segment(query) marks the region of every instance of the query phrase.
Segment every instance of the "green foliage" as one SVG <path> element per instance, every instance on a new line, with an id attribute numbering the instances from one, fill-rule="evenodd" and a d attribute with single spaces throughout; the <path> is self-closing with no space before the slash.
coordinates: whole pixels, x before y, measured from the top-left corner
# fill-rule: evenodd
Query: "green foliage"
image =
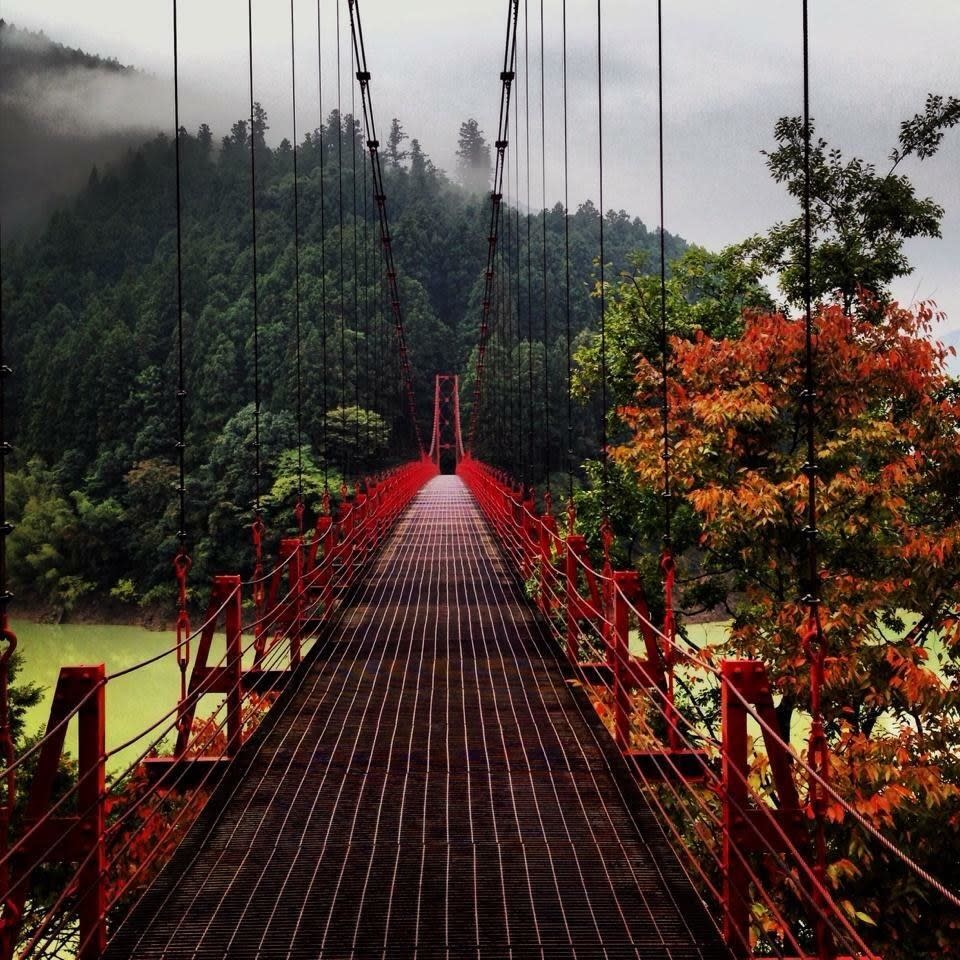
<path id="1" fill-rule="evenodd" d="M 4 249 L 3 308 L 11 333 L 8 347 L 19 385 L 10 406 L 18 455 L 10 490 L 20 528 L 11 540 L 11 572 L 20 594 L 64 609 L 89 590 L 146 604 L 171 601 L 170 559 L 177 547 L 176 252 L 173 143 L 160 135 L 106 169 L 94 171 L 77 198 L 54 215 L 37 241 Z M 269 146 L 269 119 L 258 104 L 252 130 L 257 162 L 261 497 L 269 539 L 292 529 L 296 482 L 296 397 L 301 392 L 305 499 L 311 512 L 319 500 L 324 462 L 333 488 L 414 453 L 390 311 L 382 296 L 382 259 L 361 123 L 332 111 L 324 125 L 305 136 L 299 150 L 302 378 L 296 378 L 292 153 L 290 143 Z M 181 132 L 187 479 L 186 528 L 195 584 L 216 572 L 250 568 L 250 524 L 255 500 L 249 158 L 251 127 L 247 118 L 216 139 L 208 126 Z M 475 121 L 466 121 L 458 134 L 463 176 L 474 178 L 465 190 L 452 184 L 396 120 L 387 141 L 385 178 L 420 430 L 429 435 L 435 374 L 465 370 L 463 398 L 468 401 L 478 332 L 488 220 L 489 149 Z M 495 412 L 477 438 L 477 450 L 518 471 L 517 430 L 508 427 L 507 390 L 528 392 L 527 366 L 534 365 L 534 407 L 524 415 L 538 425 L 549 417 L 556 470 L 566 408 L 565 305 L 557 290 L 565 275 L 563 208 L 525 214 L 504 206 L 503 241 L 519 264 L 523 322 L 533 344 L 493 347 L 488 400 Z M 598 310 L 589 295 L 601 213 L 588 201 L 570 215 L 572 334 L 584 337 Z M 657 237 L 623 212 L 608 211 L 604 219 L 612 270 L 625 269 L 632 250 L 656 251 Z M 585 460 L 593 443 L 592 412 L 577 410 L 576 462 Z M 545 467 L 540 440 L 527 470 L 538 481 Z M 548 289 L 539 279 L 545 225 Z M 544 361 L 551 387 L 549 404 L 543 398 Z M 671 255 L 683 250 L 682 240 L 666 238 Z M 546 309 L 551 333 L 544 347 L 542 317 Z"/>
<path id="2" fill-rule="evenodd" d="M 668 335 L 691 339 L 698 331 L 713 336 L 736 335 L 742 328 L 743 312 L 767 309 L 772 306 L 769 295 L 761 283 L 756 266 L 745 261 L 740 246 L 728 247 L 716 255 L 699 246 L 691 246 L 670 263 L 666 283 L 666 325 Z M 649 255 L 636 254 L 629 257 L 632 270 L 605 284 L 606 370 L 609 402 L 615 406 L 628 402 L 633 394 L 633 381 L 638 359 L 659 357 L 661 350 L 661 291 L 659 273 L 648 273 Z M 576 351 L 575 392 L 585 398 L 599 391 L 601 364 L 600 335 L 597 331 Z M 598 284 L 593 295 L 598 298 L 600 291 Z"/>
<path id="3" fill-rule="evenodd" d="M 324 474 L 322 467 L 317 465 L 313 455 L 308 451 L 302 452 L 302 465 L 300 461 L 301 456 L 295 448 L 281 453 L 276 466 L 275 478 L 269 492 L 263 500 L 267 516 L 279 522 L 282 516 L 292 516 L 301 489 L 305 505 L 315 514 L 320 512 L 325 491 L 337 491 L 343 481 L 340 474 L 329 470 Z"/>
<path id="4" fill-rule="evenodd" d="M 811 222 L 813 245 L 811 264 L 811 292 L 814 299 L 835 298 L 848 312 L 864 290 L 870 299 L 887 302 L 892 281 L 913 272 L 903 248 L 907 240 L 917 237 L 939 237 L 943 208 L 930 198 L 920 198 L 908 177 L 896 172 L 901 162 L 912 155 L 921 161 L 936 154 L 946 130 L 960 122 L 960 99 L 929 95 L 924 112 L 902 123 L 898 147 L 891 152 L 892 167 L 884 174 L 877 172 L 875 165 L 856 157 L 845 159 L 840 149 L 832 148 L 810 128 L 811 153 L 810 164 Z M 774 226 L 766 236 L 753 237 L 746 246 L 760 271 L 775 273 L 788 305 L 802 305 L 804 294 L 803 215 Z M 801 201 L 805 193 L 804 156 L 806 133 L 801 117 L 783 117 L 774 130 L 778 148 L 767 154 L 769 168 L 775 181 L 785 185 L 791 196 Z"/>

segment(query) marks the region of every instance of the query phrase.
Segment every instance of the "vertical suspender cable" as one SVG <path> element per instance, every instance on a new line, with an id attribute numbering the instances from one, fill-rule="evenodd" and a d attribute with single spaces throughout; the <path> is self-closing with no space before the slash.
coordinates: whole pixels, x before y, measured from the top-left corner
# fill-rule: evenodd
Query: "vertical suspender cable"
<path id="1" fill-rule="evenodd" d="M 673 646 L 675 642 L 676 624 L 674 609 L 674 595 L 676 568 L 672 547 L 672 508 L 669 388 L 668 383 L 669 347 L 666 297 L 665 198 L 663 65 L 663 23 L 662 0 L 657 0 L 658 98 L 658 163 L 659 185 L 659 253 L 660 259 L 659 282 L 660 292 L 659 329 L 661 387 L 661 401 L 663 500 L 663 540 L 660 565 L 664 578 L 664 609 L 663 632 L 667 638 L 668 648 L 665 657 L 667 668 L 667 700 L 672 704 L 674 699 Z M 671 744 L 676 732 L 671 730 Z"/>
<path id="2" fill-rule="evenodd" d="M 248 0 L 248 44 L 250 127 L 250 183 L 252 271 L 253 348 L 254 374 L 254 447 L 255 463 L 253 476 L 254 480 L 254 502 L 255 522 L 261 519 L 261 453 L 260 430 L 261 397 L 260 388 L 259 337 L 258 255 L 257 242 L 256 163 L 254 112 L 252 0 Z"/>
<path id="3" fill-rule="evenodd" d="M 544 16 L 544 0 L 540 0 L 540 108 L 541 136 L 542 264 L 542 283 L 543 361 L 544 441 L 543 450 L 545 482 L 548 494 L 550 490 L 550 448 L 551 444 L 550 427 L 549 351 L 549 334 L 547 280 L 547 222 L 546 177 L 545 108 L 545 69 Z"/>
<path id="4" fill-rule="evenodd" d="M 802 467 L 807 479 L 807 523 L 804 532 L 807 548 L 806 594 L 803 599 L 807 606 L 807 623 L 804 629 L 803 643 L 811 671 L 811 727 L 809 737 L 809 766 L 818 776 L 809 776 L 809 798 L 814 816 L 814 871 L 820 883 L 816 896 L 820 899 L 822 886 L 826 880 L 825 818 L 827 798 L 822 785 L 829 779 L 829 758 L 822 713 L 821 695 L 824 682 L 826 649 L 820 617 L 821 602 L 818 548 L 817 475 L 819 469 L 816 446 L 817 410 L 817 381 L 812 302 L 811 262 L 812 258 L 810 68 L 808 0 L 802 0 L 802 32 L 804 151 L 803 221 L 804 315 L 805 340 L 803 393 L 806 425 L 806 462 Z M 832 956 L 832 945 L 822 910 L 814 926 L 819 956 Z"/>
<path id="5" fill-rule="evenodd" d="M 502 296 L 504 302 L 505 346 L 504 371 L 506 399 L 508 407 L 509 435 L 509 467 L 511 474 L 516 475 L 518 468 L 516 445 L 518 441 L 513 384 L 513 367 L 512 274 L 513 254 L 512 221 L 509 204 L 513 196 L 512 189 L 511 167 L 509 161 L 505 164 L 506 185 L 505 196 L 507 200 L 505 221 L 506 233 L 502 262 L 503 276 Z"/>
<path id="6" fill-rule="evenodd" d="M 9 872 L 7 853 L 9 848 L 9 826 L 15 811 L 17 789 L 14 762 L 14 747 L 9 702 L 10 663 L 17 647 L 17 638 L 9 623 L 9 605 L 13 595 L 8 591 L 7 557 L 7 539 L 13 528 L 6 515 L 6 480 L 7 460 L 12 451 L 6 432 L 6 382 L 12 371 L 6 362 L 3 307 L 0 299 L 0 629 L 4 646 L 0 656 L 0 763 L 5 769 L 3 802 L 0 811 L 0 882 L 5 890 L 8 886 Z M 2 266 L 0 266 L 0 289 L 2 289 Z M 0 237 L 0 251 L 2 251 L 2 237 Z"/>
<path id="7" fill-rule="evenodd" d="M 262 575 L 262 545 L 264 526 L 262 516 L 261 493 L 262 464 L 261 457 L 261 396 L 259 342 L 259 300 L 258 279 L 256 141 L 254 88 L 252 0 L 248 0 L 248 56 L 250 127 L 249 134 L 250 156 L 250 201 L 251 223 L 253 349 L 254 427 L 254 468 L 253 472 L 254 488 L 253 517 L 251 528 L 251 535 L 254 552 L 255 603 L 258 611 L 264 599 L 264 592 L 259 583 Z"/>
<path id="8" fill-rule="evenodd" d="M 322 67 L 323 69 L 321 15 L 320 0 L 317 0 L 318 103 L 319 115 L 320 183 L 319 197 L 320 201 L 320 247 L 321 277 L 321 368 L 322 414 L 321 441 L 322 445 L 324 494 L 329 494 L 329 446 L 328 423 L 329 408 L 328 397 L 328 336 L 325 208 L 325 165 L 326 146 L 324 136 L 323 90 Z"/>
<path id="9" fill-rule="evenodd" d="M 343 435 L 346 430 L 346 422 L 342 419 L 347 403 L 347 379 L 345 307 L 344 236 L 343 163 L 343 137 L 344 125 L 342 113 L 342 66 L 341 43 L 341 0 L 336 0 L 336 57 L 337 79 L 338 155 L 338 224 L 339 256 L 338 261 L 339 283 L 340 354 L 341 372 L 341 395 L 340 400 L 341 414 L 340 430 Z M 347 443 L 347 454 L 344 465 L 347 474 L 351 473 L 352 455 Z"/>
<path id="10" fill-rule="evenodd" d="M 528 0 L 524 0 L 524 40 L 525 136 L 526 216 L 526 287 L 527 327 L 528 409 L 528 451 L 531 482 L 535 476 L 534 463 L 535 438 L 534 405 L 533 321 L 532 314 L 532 249 L 531 234 L 532 226 L 531 203 L 530 129 L 529 48 L 529 19 Z"/>
<path id="11" fill-rule="evenodd" d="M 509 118 L 512 87 L 515 76 L 517 18 L 519 9 L 518 0 L 509 0 L 503 63 L 500 75 L 501 93 L 495 148 L 496 154 L 492 188 L 489 195 L 490 203 L 487 237 L 487 248 L 476 364 L 476 373 L 467 445 L 471 448 L 475 434 L 483 398 L 483 390 L 487 341 L 490 330 L 490 317 L 496 294 L 494 283 L 497 273 L 497 258 L 499 234 L 502 213 L 503 183 L 507 162 L 506 151 L 509 140 Z"/>
<path id="12" fill-rule="evenodd" d="M 665 240 L 664 134 L 663 80 L 662 0 L 658 0 L 657 10 L 658 64 L 658 144 L 659 166 L 659 204 L 660 222 L 659 226 L 660 286 L 660 326 L 659 330 L 661 381 L 661 407 L 663 486 L 662 496 L 664 505 L 663 524 L 663 539 L 666 561 L 670 551 L 672 540 L 672 492 L 671 488 L 668 375 L 669 347 L 667 326 Z"/>
<path id="13" fill-rule="evenodd" d="M 362 460 L 359 444 L 360 428 L 359 417 L 361 390 L 360 378 L 359 311 L 359 291 L 358 218 L 356 116 L 356 86 L 351 82 L 351 125 L 350 132 L 351 154 L 352 212 L 352 242 L 353 264 L 352 274 L 353 292 L 353 303 L 354 379 L 354 403 L 356 411 L 354 419 L 354 448 L 357 452 L 358 467 Z M 356 71 L 356 60 L 353 47 L 351 44 L 351 79 Z"/>
<path id="14" fill-rule="evenodd" d="M 182 216 L 181 145 L 179 107 L 179 71 L 177 5 L 174 1 L 174 100 L 175 122 L 175 166 L 177 282 L 177 356 L 178 382 L 176 395 L 178 440 L 176 445 L 178 460 L 178 537 L 180 553 L 186 551 L 185 437 L 185 373 L 182 272 Z"/>
<path id="15" fill-rule="evenodd" d="M 568 478 L 568 496 L 572 505 L 573 496 L 573 457 L 572 360 L 570 275 L 570 240 L 568 108 L 567 49 L 567 0 L 563 0 L 562 11 L 562 79 L 563 101 L 563 145 L 564 167 L 564 251 L 565 273 L 565 328 L 566 350 L 566 466 Z"/>
<path id="16" fill-rule="evenodd" d="M 300 260 L 298 141 L 297 125 L 295 25 L 294 0 L 290 0 L 291 83 L 292 95 L 293 171 L 294 231 L 295 303 L 296 369 L 296 418 L 297 440 L 297 503 L 295 509 L 298 533 L 303 534 L 303 424 L 302 401 L 302 346 L 301 323 Z"/>
<path id="17" fill-rule="evenodd" d="M 605 274 L 604 213 L 603 128 L 603 108 L 602 27 L 601 0 L 597 0 L 597 89 L 599 188 L 599 266 L 600 324 L 600 369 L 601 393 L 600 438 L 602 463 L 601 496 L 602 515 L 606 521 L 608 512 L 608 480 L 609 466 L 607 434 L 607 384 Z"/>
<path id="18" fill-rule="evenodd" d="M 521 320 L 522 312 L 521 289 L 520 219 L 520 179 L 519 148 L 514 151 L 515 165 L 516 200 L 514 212 L 514 256 L 516 291 L 516 332 L 517 336 L 516 359 L 516 394 L 518 417 L 518 458 L 520 469 L 520 479 L 525 485 L 529 480 L 526 447 L 524 443 L 524 419 L 522 381 L 522 339 Z M 519 145 L 519 108 L 514 114 L 514 140 Z"/>
<path id="19" fill-rule="evenodd" d="M 371 352 L 370 347 L 370 308 L 369 285 L 370 280 L 369 245 L 369 223 L 370 215 L 369 200 L 368 169 L 364 162 L 363 167 L 363 217 L 362 236 L 363 258 L 363 329 L 364 351 L 364 404 L 366 409 L 371 406 L 370 371 Z M 372 425 L 368 414 L 365 420 L 365 447 L 367 459 L 371 454 L 371 435 Z"/>
<path id="20" fill-rule="evenodd" d="M 177 640 L 177 658 L 181 676 L 181 702 L 186 696 L 186 673 L 190 655 L 189 648 L 190 627 L 187 606 L 187 577 L 192 563 L 187 550 L 186 511 L 186 440 L 185 433 L 186 421 L 185 405 L 186 398 L 183 308 L 182 262 L 182 169 L 179 100 L 178 6 L 175 0 L 173 6 L 174 111 L 175 132 L 176 266 L 177 308 L 177 440 L 176 445 L 178 465 L 178 548 L 173 563 L 178 589 L 178 609 L 176 626 Z"/>

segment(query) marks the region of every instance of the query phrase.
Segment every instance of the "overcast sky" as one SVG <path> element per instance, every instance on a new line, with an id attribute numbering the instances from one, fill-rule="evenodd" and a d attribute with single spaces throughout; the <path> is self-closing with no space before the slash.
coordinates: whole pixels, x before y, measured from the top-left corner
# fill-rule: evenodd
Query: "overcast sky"
<path id="1" fill-rule="evenodd" d="M 737 240 L 793 212 L 789 201 L 768 177 L 760 151 L 771 145 L 774 120 L 801 111 L 800 0 L 669 0 L 665 5 L 666 229 L 713 248 Z M 812 104 L 820 133 L 831 143 L 885 167 L 901 121 L 921 109 L 927 92 L 960 95 L 960 0 L 811 0 Z M 506 0 L 360 0 L 376 112 L 382 140 L 396 115 L 441 168 L 452 169 L 459 122 L 473 115 L 491 141 L 496 131 Z M 653 226 L 656 222 L 656 5 L 654 0 L 603 0 L 605 207 L 623 208 Z M 3 17 L 20 26 L 44 30 L 55 40 L 127 62 L 165 79 L 172 73 L 172 9 L 170 0 L 2 0 Z M 209 121 L 218 135 L 247 112 L 247 26 L 244 0 L 180 0 L 181 117 L 187 128 Z M 942 240 L 916 241 L 908 248 L 917 271 L 896 289 L 902 300 L 933 297 L 950 316 L 945 330 L 960 330 L 960 129 L 952 130 L 936 158 L 904 167 L 920 190 L 946 207 Z M 567 0 L 572 204 L 597 195 L 596 76 L 596 4 L 590 0 Z M 289 135 L 291 126 L 289 4 L 283 0 L 254 0 L 256 94 L 270 112 L 271 137 Z M 562 198 L 561 0 L 545 0 L 547 202 Z M 316 0 L 296 0 L 298 125 L 302 131 L 318 123 Z M 540 1 L 529 0 L 532 204 L 540 205 L 539 42 Z M 336 104 L 335 0 L 322 0 L 324 113 Z M 172 126 L 172 98 L 138 106 L 147 125 Z M 343 33 L 343 104 L 350 110 L 349 45 Z M 116 103 L 108 105 L 113 121 L 129 122 Z M 342 0 L 342 26 L 346 29 L 346 0 Z"/>

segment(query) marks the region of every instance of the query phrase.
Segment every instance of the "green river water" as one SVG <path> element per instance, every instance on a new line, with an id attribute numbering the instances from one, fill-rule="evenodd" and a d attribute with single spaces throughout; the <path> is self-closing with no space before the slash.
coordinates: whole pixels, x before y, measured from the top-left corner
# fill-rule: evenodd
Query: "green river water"
<path id="1" fill-rule="evenodd" d="M 12 625 L 17 635 L 21 664 L 18 682 L 33 681 L 44 688 L 44 699 L 27 714 L 27 733 L 33 733 L 45 727 L 60 666 L 104 663 L 108 674 L 145 660 L 172 647 L 175 637 L 171 631 L 160 632 L 132 626 L 73 624 L 53 625 L 13 620 Z M 160 718 L 176 704 L 179 693 L 179 673 L 173 653 L 158 662 L 109 683 L 106 689 L 107 745 L 109 751 Z M 111 767 L 133 758 L 130 750 L 112 759 Z M 75 742 L 68 733 L 67 749 L 75 755 Z"/>
<path id="2" fill-rule="evenodd" d="M 108 675 L 170 650 L 175 640 L 173 631 L 153 631 L 134 626 L 74 624 L 55 625 L 13 620 L 12 625 L 18 637 L 18 649 L 21 655 L 21 670 L 17 680 L 36 682 L 45 689 L 40 703 L 28 712 L 27 733 L 37 732 L 46 724 L 60 666 L 105 663 Z M 175 706 L 179 693 L 179 673 L 173 653 L 169 653 L 157 662 L 110 682 L 106 690 L 107 746 L 109 751 L 160 719 Z M 708 646 L 723 640 L 728 624 L 720 622 L 688 626 L 691 638 L 699 646 Z M 110 767 L 115 769 L 132 761 L 149 743 L 145 740 L 111 758 Z M 931 668 L 938 669 L 938 649 L 934 643 L 931 653 Z M 631 647 L 639 653 L 642 645 L 638 637 L 631 637 Z M 222 653 L 222 642 L 216 646 L 212 659 L 217 660 Z M 68 735 L 67 750 L 75 752 L 74 740 Z M 215 698 L 211 697 L 208 703 L 212 709 Z"/>

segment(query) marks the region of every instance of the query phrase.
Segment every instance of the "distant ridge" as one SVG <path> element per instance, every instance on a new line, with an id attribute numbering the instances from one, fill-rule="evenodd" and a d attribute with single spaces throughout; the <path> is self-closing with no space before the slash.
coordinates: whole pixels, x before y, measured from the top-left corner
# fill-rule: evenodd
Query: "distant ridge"
<path id="1" fill-rule="evenodd" d="M 93 167 L 111 164 L 155 133 L 157 129 L 143 120 L 143 104 L 155 99 L 157 79 L 113 58 L 105 58 L 55 41 L 42 31 L 31 31 L 0 19 L 0 132 L 6 149 L 0 152 L 0 211 L 4 242 L 18 239 L 41 228 L 54 210 L 64 205 L 86 182 Z"/>

